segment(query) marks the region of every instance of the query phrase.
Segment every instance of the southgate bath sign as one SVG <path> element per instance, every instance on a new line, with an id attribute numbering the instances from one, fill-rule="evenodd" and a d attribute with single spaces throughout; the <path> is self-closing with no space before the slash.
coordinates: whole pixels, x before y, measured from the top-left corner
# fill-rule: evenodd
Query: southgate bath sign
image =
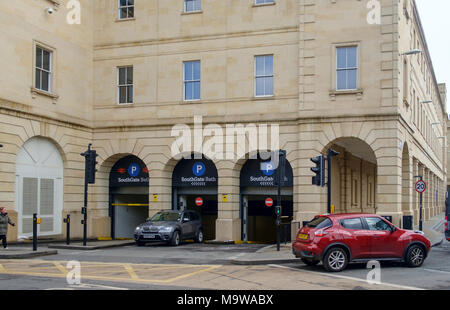
<path id="1" fill-rule="evenodd" d="M 137 158 L 133 156 L 127 156 L 116 163 L 113 167 L 110 174 L 110 186 L 113 187 L 138 186 L 149 187 L 149 173 L 148 169 L 143 162 L 142 162 Z"/>
<path id="2" fill-rule="evenodd" d="M 241 171 L 240 182 L 240 187 L 272 187 L 276 186 L 275 182 L 276 170 L 274 167 L 275 165 L 270 161 L 264 161 L 260 158 L 255 160 L 248 160 L 244 165 Z M 283 186 L 288 187 L 293 186 L 293 176 L 292 169 L 288 161 L 285 168 L 285 175 L 284 182 Z"/>
<path id="3" fill-rule="evenodd" d="M 199 160 L 193 159 L 192 160 L 186 159 L 182 159 L 177 165 L 174 170 L 173 177 L 173 187 L 210 187 L 218 185 L 218 177 L 217 170 L 213 162 L 209 160 L 203 159 Z"/>

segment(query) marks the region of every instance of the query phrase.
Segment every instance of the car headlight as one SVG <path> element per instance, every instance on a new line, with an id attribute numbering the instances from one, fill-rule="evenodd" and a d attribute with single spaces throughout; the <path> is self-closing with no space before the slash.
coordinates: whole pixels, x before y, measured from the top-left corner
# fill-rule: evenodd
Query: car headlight
<path id="1" fill-rule="evenodd" d="M 141 227 L 139 226 L 137 227 L 136 227 L 135 231 L 137 232 L 141 230 Z"/>
<path id="2" fill-rule="evenodd" d="M 163 227 L 158 231 L 163 232 L 170 232 L 174 229 L 171 227 Z"/>

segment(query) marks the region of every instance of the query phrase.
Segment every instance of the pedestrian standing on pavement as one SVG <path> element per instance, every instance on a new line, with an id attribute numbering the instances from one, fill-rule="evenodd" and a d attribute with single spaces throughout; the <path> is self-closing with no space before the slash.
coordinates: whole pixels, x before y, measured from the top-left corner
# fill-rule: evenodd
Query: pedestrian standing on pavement
<path id="1" fill-rule="evenodd" d="M 10 221 L 6 208 L 2 207 L 0 207 L 0 238 L 2 241 L 3 246 L 6 250 L 7 248 L 7 238 L 8 224 L 12 226 L 14 226 L 16 225 Z"/>

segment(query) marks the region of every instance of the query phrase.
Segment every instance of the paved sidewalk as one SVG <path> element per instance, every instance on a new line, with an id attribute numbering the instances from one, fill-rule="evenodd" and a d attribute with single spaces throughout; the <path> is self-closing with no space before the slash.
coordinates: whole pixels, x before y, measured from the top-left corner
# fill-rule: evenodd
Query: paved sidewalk
<path id="1" fill-rule="evenodd" d="M 44 249 L 39 249 L 36 251 L 32 251 L 32 248 L 26 247 L 10 247 L 7 249 L 0 249 L 0 259 L 25 259 L 44 256 L 52 255 L 56 255 L 58 251 L 54 250 Z"/>
<path id="2" fill-rule="evenodd" d="M 292 252 L 292 243 L 283 244 L 280 245 L 280 250 L 278 253 L 276 245 L 271 245 L 264 247 L 253 253 L 246 253 L 239 256 L 235 258 L 231 259 L 230 263 L 238 265 L 254 265 L 277 264 L 287 264 L 291 263 L 300 262 L 300 259 L 296 258 L 295 257 Z"/>
<path id="3" fill-rule="evenodd" d="M 423 226 L 422 229 L 428 239 L 430 240 L 433 247 L 439 245 L 443 242 L 444 238 L 444 223 L 445 215 L 444 213 L 440 213 L 429 220 L 423 222 Z M 418 225 L 414 227 L 416 230 L 420 229 Z"/>
<path id="4" fill-rule="evenodd" d="M 62 243 L 57 243 L 48 245 L 48 248 L 55 249 L 78 250 L 87 250 L 85 251 L 93 250 L 110 248 L 119 247 L 135 244 L 134 240 L 113 240 L 109 241 L 88 241 L 85 247 L 82 242 L 73 242 L 69 245 Z"/>

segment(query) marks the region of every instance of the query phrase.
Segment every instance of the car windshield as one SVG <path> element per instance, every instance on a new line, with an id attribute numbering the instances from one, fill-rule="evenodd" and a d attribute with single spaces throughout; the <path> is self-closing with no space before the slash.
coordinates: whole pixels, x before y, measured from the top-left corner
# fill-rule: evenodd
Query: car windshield
<path id="1" fill-rule="evenodd" d="M 181 217 L 181 213 L 167 212 L 160 212 L 156 214 L 151 218 L 152 223 L 153 222 L 172 221 L 179 221 L 180 217 Z"/>
<path id="2" fill-rule="evenodd" d="M 315 217 L 313 220 L 306 224 L 307 227 L 312 228 L 321 229 L 330 226 L 332 226 L 332 223 L 330 219 L 326 217 L 321 216 L 319 217 Z"/>

